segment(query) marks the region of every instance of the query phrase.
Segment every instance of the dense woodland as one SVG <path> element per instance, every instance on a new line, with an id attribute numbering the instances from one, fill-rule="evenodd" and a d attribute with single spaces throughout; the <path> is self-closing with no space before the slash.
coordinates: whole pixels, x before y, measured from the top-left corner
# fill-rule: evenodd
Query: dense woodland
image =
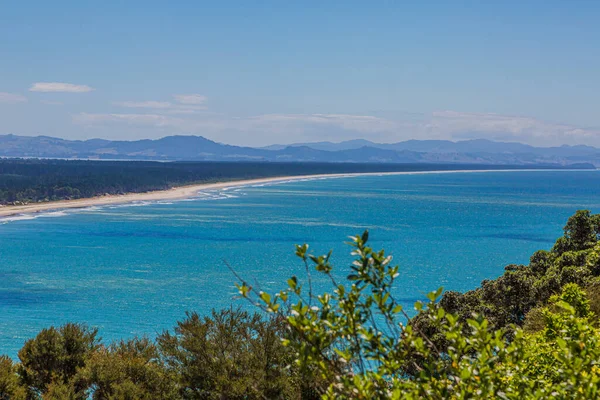
<path id="1" fill-rule="evenodd" d="M 0 399 L 184 399 L 456 399 L 479 398 L 523 399 L 567 398 L 588 399 L 600 397 L 600 217 L 582 209 L 570 218 L 552 250 L 534 252 L 528 265 L 509 265 L 498 279 L 483 281 L 480 287 L 466 293 L 436 291 L 428 295 L 428 301 L 415 303 L 418 313 L 412 320 L 394 298 L 393 282 L 402 278 L 402 269 L 392 263 L 391 257 L 368 246 L 368 233 L 354 237 L 350 245 L 356 258 L 344 283 L 335 280 L 330 254 L 319 256 L 309 254 L 307 245 L 297 246 L 296 254 L 307 267 L 307 275 L 288 279 L 286 288 L 275 294 L 257 291 L 232 269 L 241 296 L 263 312 L 253 314 L 233 309 L 215 312 L 206 318 L 190 313 L 170 331 L 153 340 L 139 338 L 113 343 L 102 343 L 96 330 L 76 323 L 46 329 L 25 343 L 16 360 L 0 357 Z M 330 277 L 331 292 L 312 294 L 310 271 Z"/>
<path id="2" fill-rule="evenodd" d="M 523 166 L 441 164 L 368 164 L 342 163 L 305 163 L 293 162 L 287 163 L 265 162 L 166 162 L 118 161 L 49 160 L 28 159 L 0 159 L 0 204 L 19 204 L 91 197 L 108 194 L 134 193 L 168 189 L 180 185 L 281 176 L 339 173 L 376 172 L 476 169 L 515 169 Z"/>

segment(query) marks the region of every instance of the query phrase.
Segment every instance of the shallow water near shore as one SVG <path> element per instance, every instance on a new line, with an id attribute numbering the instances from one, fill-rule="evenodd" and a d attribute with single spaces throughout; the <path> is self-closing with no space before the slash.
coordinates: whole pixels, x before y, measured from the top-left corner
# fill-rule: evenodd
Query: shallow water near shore
<path id="1" fill-rule="evenodd" d="M 508 263 L 526 263 L 533 250 L 550 248 L 569 216 L 582 207 L 600 213 L 600 171 L 517 171 L 501 172 L 376 176 L 295 181 L 203 192 L 193 199 L 98 207 L 18 217 L 0 223 L 0 353 L 14 357 L 24 341 L 45 327 L 76 320 L 99 328 L 104 340 L 156 334 L 173 327 L 188 309 L 207 315 L 211 309 L 247 305 L 235 297 L 234 278 L 226 263 L 247 279 L 272 292 L 283 288 L 288 277 L 295 274 L 304 279 L 303 265 L 294 255 L 294 244 L 309 243 L 313 252 L 320 254 L 333 249 L 336 272 L 341 278 L 349 273 L 349 247 L 343 244 L 347 237 L 369 228 L 373 247 L 384 247 L 401 267 L 396 296 L 408 307 L 438 287 L 463 291 L 476 287 L 482 280 L 497 277 Z M 326 281 L 315 277 L 316 292 L 330 288 Z"/>

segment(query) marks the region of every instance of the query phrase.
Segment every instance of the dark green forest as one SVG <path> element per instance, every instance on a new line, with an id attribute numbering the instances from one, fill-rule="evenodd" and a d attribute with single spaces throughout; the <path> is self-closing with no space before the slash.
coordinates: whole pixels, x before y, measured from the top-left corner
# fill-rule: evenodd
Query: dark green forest
<path id="1" fill-rule="evenodd" d="M 517 169 L 523 166 L 439 164 L 369 164 L 343 163 L 216 162 L 166 162 L 55 160 L 25 159 L 0 159 L 0 204 L 7 205 L 93 197 L 107 194 L 111 195 L 162 190 L 183 185 L 271 177 L 321 174 L 379 172 L 450 170 L 498 169 Z"/>
<path id="2" fill-rule="evenodd" d="M 411 318 L 394 297 L 394 281 L 402 279 L 402 271 L 384 251 L 370 248 L 368 231 L 354 238 L 348 243 L 356 260 L 343 270 L 349 274 L 344 281 L 335 280 L 332 254 L 310 255 L 307 245 L 297 245 L 296 254 L 307 269 L 306 277 L 291 276 L 280 292 L 266 293 L 256 289 L 232 270 L 242 300 L 248 300 L 257 313 L 231 308 L 202 317 L 192 312 L 155 340 L 137 338 L 104 344 L 97 330 L 77 323 L 45 329 L 25 343 L 16 360 L 0 356 L 0 399 L 347 399 L 548 399 L 591 399 L 600 397 L 600 215 L 580 209 L 566 223 L 563 234 L 551 249 L 534 252 L 528 265 L 508 265 L 499 278 L 483 281 L 480 287 L 465 293 L 435 291 L 414 306 L 418 314 Z M 310 271 L 330 277 L 332 287 L 327 293 L 312 294 Z"/>

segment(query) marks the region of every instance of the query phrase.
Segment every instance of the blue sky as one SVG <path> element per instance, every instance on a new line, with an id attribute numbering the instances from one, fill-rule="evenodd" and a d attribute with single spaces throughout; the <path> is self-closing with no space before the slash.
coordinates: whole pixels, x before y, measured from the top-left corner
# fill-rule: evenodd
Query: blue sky
<path id="1" fill-rule="evenodd" d="M 100 137 L 114 139 L 156 138 L 172 134 L 197 134 L 225 143 L 248 145 L 362 138 L 383 142 L 417 139 L 464 139 L 476 137 L 541 145 L 586 144 L 600 146 L 600 24 L 600 2 L 594 1 L 296 1 L 104 1 L 24 1 L 0 2 L 0 133 L 55 136 L 73 139 Z"/>

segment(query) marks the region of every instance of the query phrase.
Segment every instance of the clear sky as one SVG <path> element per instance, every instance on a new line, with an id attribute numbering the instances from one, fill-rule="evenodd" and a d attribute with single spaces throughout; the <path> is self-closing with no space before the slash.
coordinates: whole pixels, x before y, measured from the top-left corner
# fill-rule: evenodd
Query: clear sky
<path id="1" fill-rule="evenodd" d="M 55 136 L 72 139 L 102 138 L 117 139 L 156 138 L 173 134 L 197 134 L 225 143 L 249 145 L 363 138 L 384 143 L 410 139 L 449 139 L 484 138 L 541 145 L 584 144 L 600 146 L 600 1 L 509 0 L 499 1 L 335 1 L 182 1 L 33 1 L 0 1 L 0 133 Z"/>

